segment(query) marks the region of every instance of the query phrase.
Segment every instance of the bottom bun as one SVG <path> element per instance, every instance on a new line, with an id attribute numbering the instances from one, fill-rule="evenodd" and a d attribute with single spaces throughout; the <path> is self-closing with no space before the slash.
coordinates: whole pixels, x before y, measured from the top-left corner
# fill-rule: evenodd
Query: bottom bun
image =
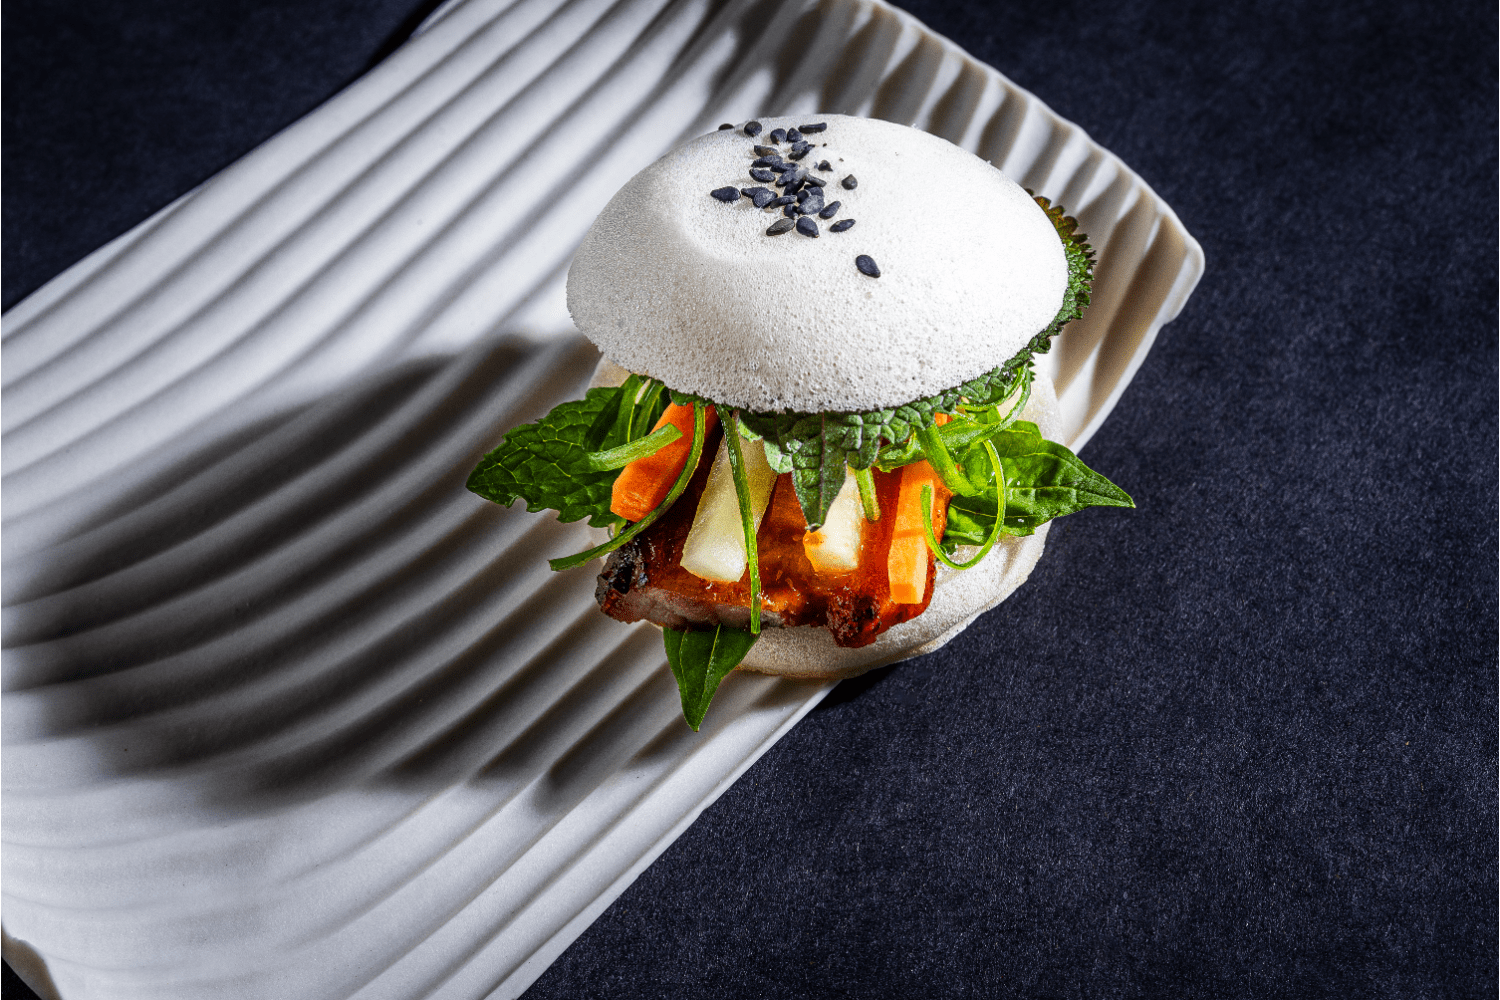
<path id="1" fill-rule="evenodd" d="M 1016 537 L 1002 535 L 985 559 L 970 570 L 957 570 L 938 564 L 933 595 L 928 607 L 919 617 L 893 626 L 868 645 L 855 648 L 839 647 L 825 627 L 766 628 L 738 669 L 795 678 L 828 680 L 848 678 L 889 663 L 932 652 L 942 647 L 984 612 L 999 604 L 1026 580 L 1041 556 L 1050 524 L 1044 524 L 1032 536 Z M 1061 426 L 1053 383 L 1045 375 L 1037 374 L 1022 418 L 1038 425 L 1043 437 L 1055 440 Z M 606 358 L 600 361 L 591 384 L 595 386 L 620 385 L 629 373 Z M 972 557 L 977 548 L 960 547 L 956 562 Z"/>

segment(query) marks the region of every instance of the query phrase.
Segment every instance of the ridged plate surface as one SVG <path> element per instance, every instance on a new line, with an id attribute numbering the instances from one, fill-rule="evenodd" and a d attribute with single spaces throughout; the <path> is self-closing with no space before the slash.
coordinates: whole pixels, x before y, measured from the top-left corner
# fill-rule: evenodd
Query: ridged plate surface
<path id="1" fill-rule="evenodd" d="M 1109 412 L 1163 323 L 1178 313 L 1202 270 L 1202 253 L 1171 212 L 1130 170 L 1041 103 L 905 15 L 874 1 L 465 0 L 442 8 L 421 34 L 337 98 L 17 306 L 4 321 L 4 953 L 40 990 L 69 998 L 517 996 L 687 824 L 828 690 L 746 674 L 728 679 L 699 735 L 686 729 L 656 631 L 607 621 L 594 610 L 592 573 L 549 574 L 544 559 L 585 546 L 583 528 L 481 503 L 461 488 L 467 469 L 507 428 L 580 391 L 595 360 L 562 308 L 568 255 L 622 181 L 682 139 L 754 115 L 844 112 L 913 123 L 973 150 L 1077 214 L 1099 252 L 1094 307 L 1046 359 L 1059 387 L 1070 445 L 1080 447 Z"/>

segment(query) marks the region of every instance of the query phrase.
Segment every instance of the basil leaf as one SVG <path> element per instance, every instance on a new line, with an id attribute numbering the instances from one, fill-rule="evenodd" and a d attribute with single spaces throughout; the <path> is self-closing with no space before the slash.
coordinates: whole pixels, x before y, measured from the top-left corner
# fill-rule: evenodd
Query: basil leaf
<path id="1" fill-rule="evenodd" d="M 1063 445 L 1043 439 L 1033 425 L 1018 420 L 1011 430 L 994 439 L 1007 479 L 1003 530 L 1013 534 L 1024 528 L 1029 532 L 1049 520 L 1092 506 L 1135 507 L 1131 497 L 1108 479 L 1092 470 Z"/>
<path id="2" fill-rule="evenodd" d="M 583 400 L 562 403 L 538 421 L 509 430 L 499 447 L 487 454 L 468 477 L 467 487 L 481 497 L 506 506 L 525 499 L 527 511 L 556 510 L 564 523 L 588 518 L 591 525 L 600 527 L 616 523 L 617 519 L 609 510 L 613 483 L 618 473 L 612 470 L 599 471 L 589 468 L 590 440 L 607 410 L 614 407 L 617 415 L 623 407 L 620 388 L 591 388 Z M 597 444 L 607 448 L 623 443 L 612 430 Z"/>
<path id="3" fill-rule="evenodd" d="M 663 628 L 664 642 L 669 665 L 678 684 L 684 718 L 694 731 L 698 731 L 711 701 L 723 678 L 741 662 L 757 640 L 757 636 L 745 630 L 720 625 L 709 629 L 682 630 Z"/>
<path id="4" fill-rule="evenodd" d="M 1112 482 L 1088 467 L 1066 447 L 1043 438 L 1035 424 L 1017 419 L 1004 432 L 990 438 L 1000 458 L 1005 480 L 1005 506 L 1001 531 L 1012 536 L 1027 536 L 1046 521 L 1092 506 L 1135 507 L 1132 498 Z M 942 546 L 949 552 L 959 544 L 982 544 L 994 524 L 998 505 L 996 482 L 991 472 L 980 496 L 952 498 Z M 971 447 L 965 454 L 966 468 L 978 469 L 982 447 Z"/>
<path id="5" fill-rule="evenodd" d="M 977 497 L 953 497 L 949 504 L 945 529 L 941 544 L 944 551 L 951 556 L 959 545 L 980 545 L 984 543 L 995 521 L 996 504 L 993 495 Z M 1011 534 L 1031 534 L 1030 530 Z"/>

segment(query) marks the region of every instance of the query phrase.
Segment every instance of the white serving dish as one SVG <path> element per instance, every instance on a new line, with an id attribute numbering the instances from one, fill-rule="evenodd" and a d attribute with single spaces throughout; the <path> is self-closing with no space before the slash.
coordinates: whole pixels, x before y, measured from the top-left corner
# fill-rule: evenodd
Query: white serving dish
<path id="1" fill-rule="evenodd" d="M 504 429 L 579 391 L 595 361 L 563 310 L 561 284 L 571 250 L 614 189 L 680 139 L 753 115 L 844 111 L 917 124 L 973 150 L 1077 214 L 1099 253 L 1094 307 L 1046 360 L 1059 387 L 1068 444 L 1080 448 L 1111 410 L 1162 325 L 1178 313 L 1202 272 L 1202 252 L 1168 207 L 1130 170 L 1039 101 L 904 14 L 873 0 L 704 3 L 700 0 L 463 0 L 443 6 L 420 35 L 329 103 L 28 298 L 4 318 L 5 657 L 3 867 L 5 955 L 42 993 L 66 997 L 515 997 L 712 801 L 827 692 L 827 687 L 739 674 L 727 680 L 700 735 L 686 730 L 655 631 L 609 622 L 593 610 L 591 573 L 550 576 L 543 558 L 583 547 L 584 528 L 479 503 L 461 488 L 467 469 Z"/>

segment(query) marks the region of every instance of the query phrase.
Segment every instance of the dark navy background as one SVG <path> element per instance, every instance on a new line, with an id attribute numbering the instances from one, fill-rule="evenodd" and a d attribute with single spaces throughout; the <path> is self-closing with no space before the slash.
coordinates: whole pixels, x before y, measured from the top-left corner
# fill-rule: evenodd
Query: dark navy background
<path id="1" fill-rule="evenodd" d="M 1092 510 L 1058 523 L 1030 583 L 938 654 L 844 683 L 709 809 L 541 978 L 528 997 L 1479 997 L 1496 995 L 1496 14 L 1493 3 L 1056 3 L 905 3 L 906 9 L 1035 93 L 1133 166 L 1176 211 L 1207 252 L 1207 274 L 1180 318 L 1169 326 L 1084 458 L 1134 494 L 1138 511 Z M 4 302 L 6 306 L 304 114 L 378 60 L 434 5 L 405 0 L 60 2 L 6 5 L 4 29 Z M 26 996 L 7 968 L 5 996 Z"/>

